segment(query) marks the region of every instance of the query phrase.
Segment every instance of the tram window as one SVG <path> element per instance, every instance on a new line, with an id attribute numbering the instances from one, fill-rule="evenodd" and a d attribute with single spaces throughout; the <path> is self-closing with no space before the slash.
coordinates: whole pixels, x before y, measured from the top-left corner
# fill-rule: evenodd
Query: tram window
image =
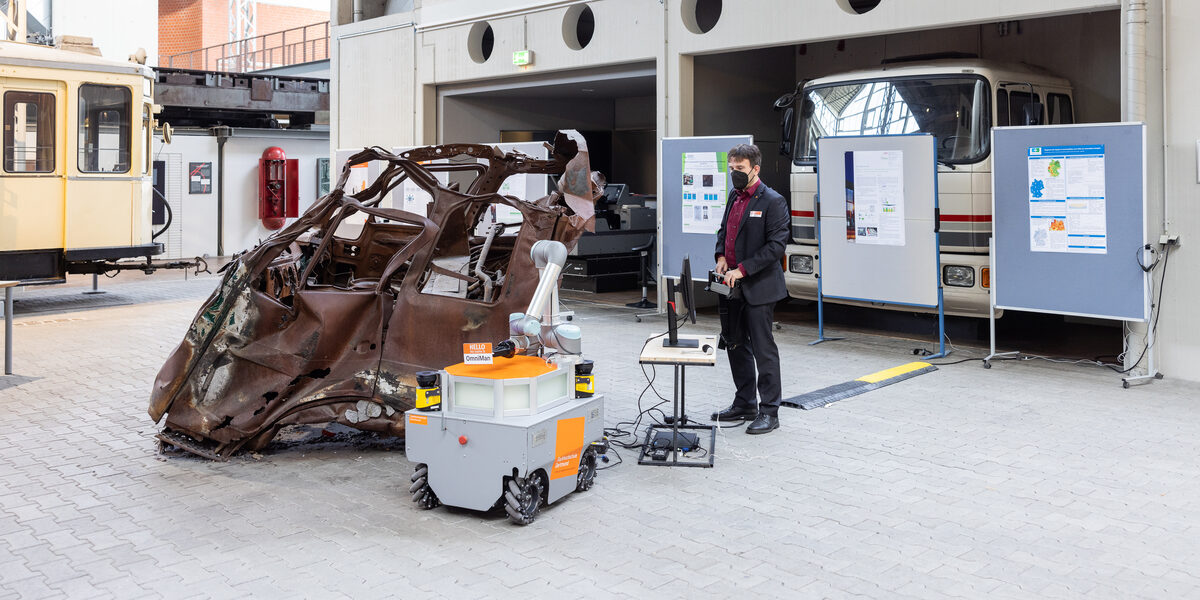
<path id="1" fill-rule="evenodd" d="M 124 87 L 87 84 L 80 86 L 79 99 L 79 140 L 78 167 L 81 172 L 106 173 L 127 173 L 131 167 L 130 135 L 132 112 L 132 101 L 130 89 Z"/>
<path id="2" fill-rule="evenodd" d="M 55 96 L 49 93 L 11 91 L 4 94 L 3 162 L 5 171 L 11 173 L 53 173 L 55 156 Z"/>

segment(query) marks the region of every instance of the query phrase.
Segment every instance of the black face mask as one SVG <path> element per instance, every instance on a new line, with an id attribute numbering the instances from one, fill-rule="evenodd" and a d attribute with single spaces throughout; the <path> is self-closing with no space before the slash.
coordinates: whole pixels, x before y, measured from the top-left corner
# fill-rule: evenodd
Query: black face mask
<path id="1" fill-rule="evenodd" d="M 741 171 L 735 170 L 730 173 L 734 188 L 740 191 L 745 189 L 749 183 L 750 175 Z"/>

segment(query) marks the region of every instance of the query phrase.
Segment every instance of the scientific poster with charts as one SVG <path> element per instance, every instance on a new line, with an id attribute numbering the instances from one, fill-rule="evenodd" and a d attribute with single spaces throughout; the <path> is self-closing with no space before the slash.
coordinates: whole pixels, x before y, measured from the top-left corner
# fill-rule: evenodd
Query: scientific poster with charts
<path id="1" fill-rule="evenodd" d="M 683 172 L 682 179 L 682 232 L 687 233 L 714 234 L 718 232 L 723 217 L 727 194 L 726 180 L 727 162 L 727 152 L 682 153 Z"/>
<path id="2" fill-rule="evenodd" d="M 882 151 L 859 151 L 845 152 L 846 169 L 847 241 L 858 244 L 905 246 L 903 152 L 896 150 Z"/>
<path id="3" fill-rule="evenodd" d="M 1030 250 L 1034 252 L 1055 252 L 1105 254 L 1107 250 L 1105 169 L 1105 145 L 1079 145 L 1075 146 L 1033 147 L 1028 149 Z"/>

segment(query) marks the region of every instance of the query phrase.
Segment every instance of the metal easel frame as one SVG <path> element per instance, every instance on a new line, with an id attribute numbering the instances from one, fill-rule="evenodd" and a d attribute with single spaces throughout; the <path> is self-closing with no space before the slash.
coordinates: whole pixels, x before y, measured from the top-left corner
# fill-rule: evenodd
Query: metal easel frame
<path id="1" fill-rule="evenodd" d="M 937 282 L 938 352 L 924 357 L 928 359 L 942 358 L 948 355 L 945 344 L 944 286 L 942 281 L 940 255 L 940 212 L 936 154 L 933 166 L 934 174 L 934 229 L 935 277 Z M 843 340 L 843 337 L 826 337 L 824 331 L 823 303 L 825 296 L 823 292 L 823 279 L 821 271 L 822 241 L 822 217 L 819 196 L 814 203 L 818 248 L 816 264 L 818 287 L 817 303 L 818 307 L 818 339 L 809 343 L 810 347 L 827 341 Z M 926 305 L 861 298 L 830 296 L 831 298 L 927 308 L 934 308 Z M 817 168 L 818 190 L 820 190 L 821 169 Z M 883 136 L 838 136 L 842 137 L 885 137 Z"/>

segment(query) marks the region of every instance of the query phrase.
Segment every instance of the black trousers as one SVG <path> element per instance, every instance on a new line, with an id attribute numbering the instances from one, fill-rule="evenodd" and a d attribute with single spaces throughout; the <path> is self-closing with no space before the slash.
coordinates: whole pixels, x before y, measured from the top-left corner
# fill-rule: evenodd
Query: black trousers
<path id="1" fill-rule="evenodd" d="M 758 397 L 757 408 L 760 413 L 777 417 L 781 399 L 780 353 L 773 337 L 773 315 L 775 303 L 752 305 L 740 299 L 723 299 L 723 333 L 736 392 L 734 402 L 735 406 L 754 408 Z"/>

